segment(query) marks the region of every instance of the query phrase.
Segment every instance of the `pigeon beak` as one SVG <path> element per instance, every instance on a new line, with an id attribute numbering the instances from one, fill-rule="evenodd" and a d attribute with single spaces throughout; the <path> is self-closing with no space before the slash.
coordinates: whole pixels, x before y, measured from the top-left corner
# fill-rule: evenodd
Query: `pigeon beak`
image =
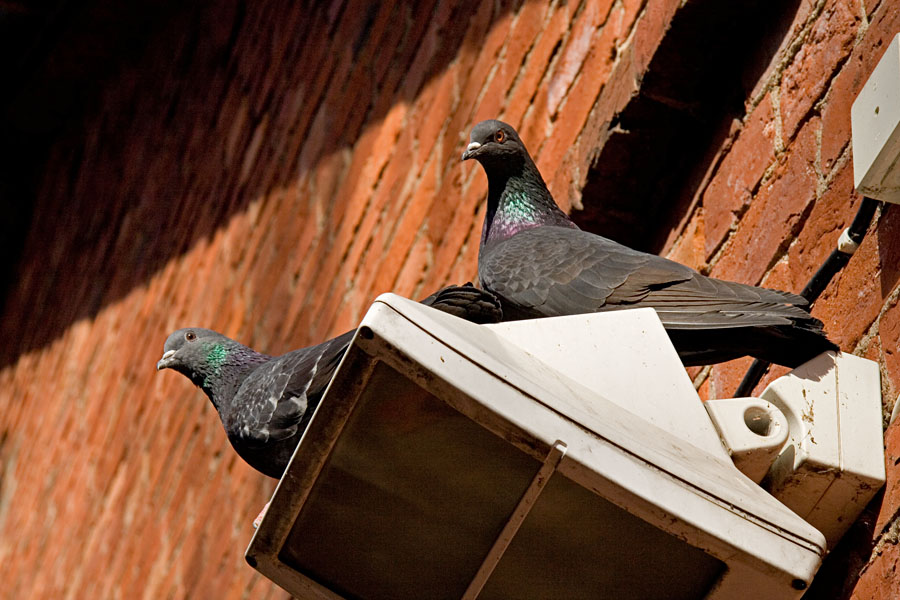
<path id="1" fill-rule="evenodd" d="M 465 152 L 462 155 L 460 159 L 464 161 L 474 157 L 475 153 L 482 145 L 478 142 L 471 142 L 467 147 Z"/>
<path id="2" fill-rule="evenodd" d="M 174 361 L 172 360 L 174 355 L 176 351 L 174 349 L 170 349 L 163 354 L 162 358 L 158 361 L 157 366 L 158 371 L 162 370 L 171 366 Z"/>

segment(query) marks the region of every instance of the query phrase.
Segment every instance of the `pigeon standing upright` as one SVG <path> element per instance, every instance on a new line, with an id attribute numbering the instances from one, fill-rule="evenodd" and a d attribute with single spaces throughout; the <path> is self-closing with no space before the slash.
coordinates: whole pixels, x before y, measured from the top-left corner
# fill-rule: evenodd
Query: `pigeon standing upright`
<path id="1" fill-rule="evenodd" d="M 299 440 L 355 333 L 350 331 L 323 343 L 274 357 L 260 353 L 212 330 L 199 328 L 183 328 L 172 333 L 165 342 L 163 355 L 156 365 L 158 370 L 169 368 L 184 374 L 208 396 L 218 413 L 230 442 L 241 458 L 260 472 L 274 478 L 280 478 Z M 500 305 L 492 295 L 467 284 L 445 288 L 423 300 L 423 304 L 476 323 L 492 323 L 501 320 Z"/>
<path id="2" fill-rule="evenodd" d="M 688 267 L 658 256 L 637 251 L 595 234 L 583 231 L 558 207 L 519 136 L 509 124 L 490 119 L 474 126 L 462 160 L 475 159 L 482 165 L 488 178 L 488 203 L 479 250 L 478 271 L 482 287 L 499 297 L 505 320 L 556 316 L 645 307 L 654 307 L 685 366 L 709 364 L 748 355 L 792 368 L 827 350 L 838 350 L 825 336 L 821 322 L 803 309 L 809 303 L 799 295 L 706 277 Z"/>

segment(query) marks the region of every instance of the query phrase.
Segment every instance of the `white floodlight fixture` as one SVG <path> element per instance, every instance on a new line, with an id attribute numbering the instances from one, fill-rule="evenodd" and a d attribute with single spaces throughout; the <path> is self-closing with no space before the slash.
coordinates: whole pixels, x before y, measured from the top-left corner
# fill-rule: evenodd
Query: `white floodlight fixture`
<path id="1" fill-rule="evenodd" d="M 247 552 L 247 562 L 300 598 L 569 598 L 666 599 L 798 598 L 809 584 L 827 550 L 824 536 L 737 469 L 693 388 L 655 312 L 645 309 L 483 326 L 474 325 L 388 293 L 372 305 L 278 487 Z M 777 409 L 758 403 L 737 414 L 752 428 L 754 418 Z M 765 446 L 784 432 L 768 427 L 757 432 Z M 735 412 L 727 407 L 717 413 L 720 420 Z"/>

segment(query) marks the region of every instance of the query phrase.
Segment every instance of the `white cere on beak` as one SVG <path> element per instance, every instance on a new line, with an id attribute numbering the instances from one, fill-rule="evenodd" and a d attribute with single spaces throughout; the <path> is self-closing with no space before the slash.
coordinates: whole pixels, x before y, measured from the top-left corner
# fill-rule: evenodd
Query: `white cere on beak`
<path id="1" fill-rule="evenodd" d="M 157 372 L 163 369 L 169 367 L 168 360 L 174 355 L 176 351 L 174 349 L 170 349 L 164 353 L 161 359 L 157 363 Z"/>
<path id="2" fill-rule="evenodd" d="M 470 152 L 476 150 L 482 146 L 479 142 L 471 142 L 467 147 L 467 152 Z"/>

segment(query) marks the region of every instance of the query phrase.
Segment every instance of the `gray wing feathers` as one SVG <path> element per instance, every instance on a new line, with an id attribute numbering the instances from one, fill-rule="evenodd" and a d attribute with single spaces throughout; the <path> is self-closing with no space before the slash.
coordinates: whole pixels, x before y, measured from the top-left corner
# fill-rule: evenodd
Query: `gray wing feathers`
<path id="1" fill-rule="evenodd" d="M 557 227 L 541 227 L 520 233 L 492 248 L 487 248 L 479 263 L 479 273 L 484 287 L 500 296 L 504 302 L 504 309 L 532 316 L 553 316 L 641 307 L 654 307 L 667 329 L 705 329 L 789 325 L 799 320 L 810 320 L 805 299 L 793 294 L 705 277 L 692 269 L 664 258 L 636 251 L 609 240 L 584 231 Z"/>
<path id="2" fill-rule="evenodd" d="M 787 325 L 813 320 L 804 308 L 808 301 L 797 295 L 731 282 L 709 278 L 697 274 L 689 280 L 660 289 L 651 291 L 639 304 L 654 308 L 667 329 L 706 329 Z"/>
<path id="3" fill-rule="evenodd" d="M 523 309 L 534 309 L 543 316 L 552 316 L 590 312 L 602 309 L 608 303 L 637 302 L 646 296 L 652 288 L 690 279 L 695 272 L 681 265 L 629 249 L 614 242 L 583 231 L 558 227 L 542 227 L 520 233 L 486 251 L 479 261 L 479 275 L 485 288 Z"/>
<path id="4" fill-rule="evenodd" d="M 235 416 L 240 428 L 234 432 L 240 439 L 253 445 L 257 444 L 262 445 L 272 440 L 284 439 L 296 432 L 296 425 L 305 409 L 305 396 L 302 401 L 302 410 L 300 404 L 294 401 L 292 396 L 284 393 L 291 379 L 288 361 L 282 359 L 273 360 L 254 371 L 241 388 L 236 395 Z"/>
<path id="5" fill-rule="evenodd" d="M 322 344 L 291 352 L 275 359 L 257 369 L 245 380 L 235 397 L 232 422 L 237 426 L 232 433 L 250 446 L 261 446 L 267 443 L 288 438 L 296 434 L 300 424 L 314 408 L 330 380 L 354 332 L 349 332 Z"/>

